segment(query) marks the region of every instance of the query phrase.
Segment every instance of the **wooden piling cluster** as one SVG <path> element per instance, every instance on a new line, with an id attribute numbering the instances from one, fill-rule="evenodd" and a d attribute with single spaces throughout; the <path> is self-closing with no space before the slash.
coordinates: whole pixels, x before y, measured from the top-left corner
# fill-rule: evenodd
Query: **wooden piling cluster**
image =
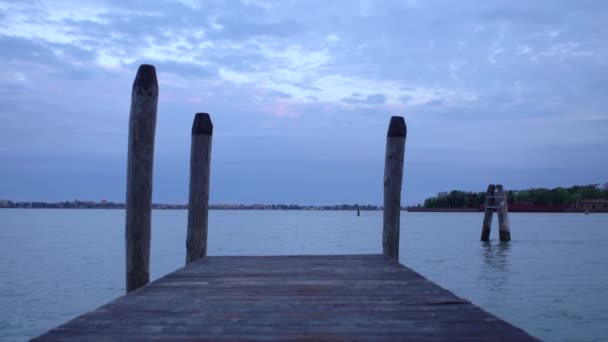
<path id="1" fill-rule="evenodd" d="M 485 209 L 482 227 L 481 241 L 489 241 L 493 212 L 497 211 L 499 230 L 499 240 L 502 242 L 507 242 L 511 240 L 510 231 L 510 227 L 508 215 L 508 211 L 507 196 L 502 185 L 498 184 L 496 185 L 490 184 L 487 189 L 485 205 Z"/>
<path id="2" fill-rule="evenodd" d="M 151 215 L 153 175 L 154 143 L 159 89 L 154 65 L 140 65 L 133 85 L 129 132 L 126 221 L 125 235 L 126 239 L 126 290 L 130 292 L 149 283 L 149 270 L 151 231 Z M 207 255 L 208 220 L 211 154 L 213 127 L 209 113 L 196 113 L 192 127 L 188 219 L 186 245 L 186 265 Z M 399 251 L 401 196 L 406 129 L 404 117 L 393 116 L 390 121 L 387 136 L 385 160 L 383 230 L 383 254 L 393 259 L 398 259 Z M 356 215 L 360 215 L 358 204 Z"/>

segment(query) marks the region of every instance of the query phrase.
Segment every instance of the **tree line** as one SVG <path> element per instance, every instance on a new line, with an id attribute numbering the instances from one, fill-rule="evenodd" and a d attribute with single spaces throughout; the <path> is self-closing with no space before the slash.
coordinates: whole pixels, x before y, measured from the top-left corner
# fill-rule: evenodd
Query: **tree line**
<path id="1" fill-rule="evenodd" d="M 573 186 L 568 188 L 560 187 L 551 189 L 543 188 L 533 188 L 522 190 L 513 190 L 507 191 L 507 199 L 508 203 L 524 203 L 538 205 L 570 205 L 574 203 L 578 200 L 589 199 L 608 199 L 608 182 L 602 185 L 598 184 L 581 185 Z M 486 197 L 486 192 L 468 192 L 457 190 L 451 190 L 453 191 L 441 193 L 436 196 L 425 199 L 423 207 L 428 208 L 478 208 L 485 203 Z"/>

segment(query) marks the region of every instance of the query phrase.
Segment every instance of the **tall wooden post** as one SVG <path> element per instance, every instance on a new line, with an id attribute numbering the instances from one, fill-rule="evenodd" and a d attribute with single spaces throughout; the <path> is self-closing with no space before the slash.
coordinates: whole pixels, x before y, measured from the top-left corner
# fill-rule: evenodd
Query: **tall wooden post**
<path id="1" fill-rule="evenodd" d="M 481 237 L 481 241 L 489 241 L 489 238 L 491 230 L 491 226 L 493 215 L 495 203 L 494 197 L 495 193 L 495 185 L 490 184 L 487 189 L 485 204 L 485 211 L 484 215 L 483 222 Z"/>
<path id="2" fill-rule="evenodd" d="M 391 118 L 387 134 L 387 139 L 385 159 L 384 188 L 383 231 L 383 254 L 398 260 L 399 250 L 401 202 L 401 196 L 405 143 L 407 130 L 404 118 L 399 116 L 393 116 Z"/>
<path id="3" fill-rule="evenodd" d="M 356 209 L 357 213 L 357 216 L 360 216 L 360 212 L 359 205 L 357 204 L 355 204 Z"/>
<path id="4" fill-rule="evenodd" d="M 507 197 L 502 185 L 498 184 L 496 187 L 497 204 L 498 208 L 497 210 L 498 214 L 499 228 L 499 238 L 501 242 L 506 242 L 511 240 L 510 231 L 510 226 L 509 222 L 508 213 Z"/>
<path id="5" fill-rule="evenodd" d="M 151 232 L 151 209 L 152 199 L 154 147 L 158 96 L 159 90 L 154 66 L 145 64 L 140 66 L 133 84 L 129 126 L 128 150 L 127 191 L 126 198 L 126 226 L 125 230 L 126 252 L 126 290 L 129 292 L 147 284 L 149 280 L 149 263 Z"/>
<path id="6" fill-rule="evenodd" d="M 207 252 L 208 218 L 210 177 L 210 166 L 213 126 L 209 114 L 205 113 L 197 113 L 194 120 L 192 128 L 191 156 L 190 165 L 190 180 L 189 199 L 188 220 L 187 241 L 186 239 L 187 253 L 186 264 L 206 256 Z"/>

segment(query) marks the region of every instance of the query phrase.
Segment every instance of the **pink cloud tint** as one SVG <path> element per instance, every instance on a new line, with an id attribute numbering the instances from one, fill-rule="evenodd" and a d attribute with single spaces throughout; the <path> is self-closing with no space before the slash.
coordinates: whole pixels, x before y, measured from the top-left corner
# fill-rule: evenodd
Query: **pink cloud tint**
<path id="1" fill-rule="evenodd" d="M 279 117 L 293 118 L 297 118 L 301 116 L 301 114 L 292 108 L 291 107 L 287 102 L 281 101 L 280 101 L 271 106 L 268 111 L 271 115 Z"/>

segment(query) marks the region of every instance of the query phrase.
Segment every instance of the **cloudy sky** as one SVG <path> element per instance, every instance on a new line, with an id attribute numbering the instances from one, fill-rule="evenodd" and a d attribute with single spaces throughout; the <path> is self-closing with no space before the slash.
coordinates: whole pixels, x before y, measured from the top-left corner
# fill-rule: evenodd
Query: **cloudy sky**
<path id="1" fill-rule="evenodd" d="M 211 194 L 212 203 L 296 203 L 303 204 L 358 203 L 381 204 L 384 149 L 387 126 L 391 115 L 403 115 L 408 125 L 403 192 L 404 204 L 414 204 L 440 191 L 455 189 L 483 191 L 490 182 L 502 183 L 509 189 L 608 182 L 608 1 L 413 1 L 382 0 L 264 1 L 248 0 L 196 1 L 0 1 L 0 199 L 53 201 L 79 199 L 125 201 L 128 120 L 131 88 L 137 67 L 143 62 L 156 65 L 160 90 L 156 141 L 154 201 L 187 203 L 190 129 L 195 112 L 210 112 L 214 125 Z"/>

